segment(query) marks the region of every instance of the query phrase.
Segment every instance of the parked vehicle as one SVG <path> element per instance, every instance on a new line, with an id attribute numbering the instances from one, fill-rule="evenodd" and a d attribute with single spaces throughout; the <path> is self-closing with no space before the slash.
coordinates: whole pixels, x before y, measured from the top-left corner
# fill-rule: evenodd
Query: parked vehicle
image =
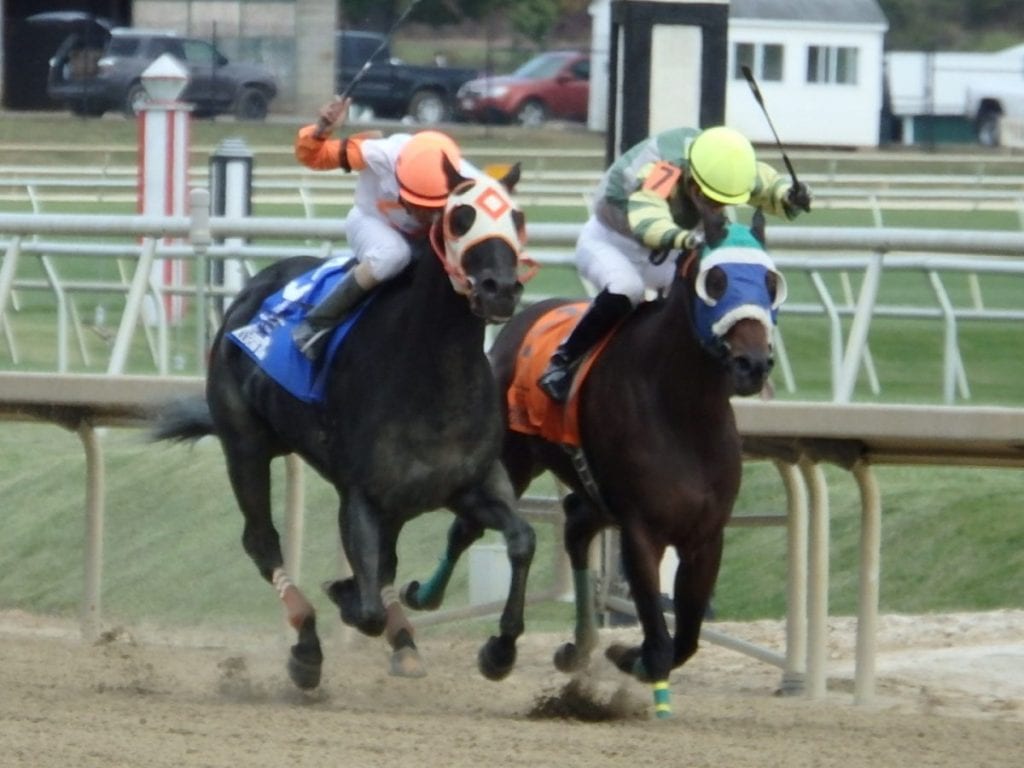
<path id="1" fill-rule="evenodd" d="M 351 93 L 354 104 L 371 109 L 376 117 L 401 118 L 407 115 L 422 124 L 433 124 L 451 119 L 454 112 L 455 94 L 461 85 L 479 74 L 479 70 L 435 65 L 411 65 L 393 57 L 383 35 L 374 32 L 343 30 L 336 34 L 336 91 L 340 94 L 371 57 L 371 65 Z"/>
<path id="2" fill-rule="evenodd" d="M 590 55 L 576 51 L 554 51 L 541 54 L 527 61 L 512 73 L 507 75 L 481 77 L 464 84 L 458 91 L 459 115 L 465 119 L 484 122 L 517 122 L 523 126 L 537 127 L 552 118 L 586 122 L 588 111 L 590 68 Z"/>
<path id="3" fill-rule="evenodd" d="M 1024 77 L 1020 64 L 1024 56 L 1024 43 L 992 52 L 930 51 L 891 51 L 884 57 L 893 112 L 897 118 L 933 117 L 964 117 L 973 127 L 979 143 L 989 146 L 1000 145 L 1000 121 L 1005 118 L 1024 119 Z"/>
<path id="4" fill-rule="evenodd" d="M 119 110 L 133 117 L 148 98 L 140 77 L 148 66 L 165 53 L 173 55 L 187 68 L 189 79 L 180 99 L 194 105 L 194 114 L 203 118 L 230 112 L 240 119 L 263 120 L 278 89 L 275 75 L 265 67 L 253 63 L 231 62 L 211 44 L 203 40 L 182 37 L 172 32 L 118 27 L 113 29 L 99 47 L 75 33 L 68 36 L 51 58 L 47 90 L 50 97 L 66 105 L 75 115 L 98 116 L 108 111 Z"/>

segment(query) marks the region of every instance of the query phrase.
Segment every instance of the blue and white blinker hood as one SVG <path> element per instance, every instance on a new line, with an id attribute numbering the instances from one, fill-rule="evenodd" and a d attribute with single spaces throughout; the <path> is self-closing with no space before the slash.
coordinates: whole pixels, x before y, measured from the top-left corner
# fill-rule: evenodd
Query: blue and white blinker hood
<path id="1" fill-rule="evenodd" d="M 737 322 L 750 317 L 763 324 L 770 338 L 777 319 L 778 308 L 786 299 L 787 289 L 785 280 L 759 242 L 747 228 L 731 224 L 726 240 L 716 248 L 703 247 L 695 281 L 695 291 L 699 300 L 694 304 L 694 321 L 697 334 L 702 344 L 710 349 L 719 348 L 722 339 Z M 708 274 L 716 266 L 725 272 L 727 282 L 725 293 L 716 299 L 710 296 L 707 289 Z M 776 279 L 776 294 L 773 300 L 769 293 L 768 274 L 773 273 Z"/>

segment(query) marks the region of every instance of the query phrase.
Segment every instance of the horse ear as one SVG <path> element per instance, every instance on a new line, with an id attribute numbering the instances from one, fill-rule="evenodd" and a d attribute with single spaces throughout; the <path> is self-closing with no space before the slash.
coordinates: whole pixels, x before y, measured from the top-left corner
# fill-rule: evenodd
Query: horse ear
<path id="1" fill-rule="evenodd" d="M 442 153 L 442 163 L 444 171 L 446 175 L 448 187 L 449 191 L 453 190 L 460 184 L 470 179 L 461 175 L 458 170 L 451 162 L 447 154 Z"/>
<path id="2" fill-rule="evenodd" d="M 521 163 L 517 162 L 511 166 L 507 172 L 499 180 L 509 193 L 513 193 L 521 177 Z"/>
<path id="3" fill-rule="evenodd" d="M 764 247 L 766 247 L 765 230 L 765 216 L 762 209 L 759 207 L 756 208 L 751 221 L 751 232 L 757 241 Z"/>

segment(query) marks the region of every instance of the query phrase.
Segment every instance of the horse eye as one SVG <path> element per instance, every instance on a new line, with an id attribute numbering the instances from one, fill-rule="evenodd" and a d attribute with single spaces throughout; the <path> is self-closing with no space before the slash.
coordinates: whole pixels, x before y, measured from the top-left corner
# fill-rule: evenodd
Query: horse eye
<path id="1" fill-rule="evenodd" d="M 711 300 L 716 301 L 720 299 L 726 292 L 728 285 L 728 278 L 724 270 L 717 266 L 711 268 L 708 272 L 705 279 L 705 287 L 707 295 Z"/>
<path id="2" fill-rule="evenodd" d="M 774 303 L 778 293 L 779 282 L 778 275 L 774 272 L 768 271 L 765 276 L 765 283 L 770 300 Z"/>
<path id="3" fill-rule="evenodd" d="M 476 210 L 473 206 L 466 204 L 461 204 L 450 210 L 447 215 L 446 230 L 450 232 L 456 237 L 460 237 L 470 230 L 475 220 L 476 214 Z"/>

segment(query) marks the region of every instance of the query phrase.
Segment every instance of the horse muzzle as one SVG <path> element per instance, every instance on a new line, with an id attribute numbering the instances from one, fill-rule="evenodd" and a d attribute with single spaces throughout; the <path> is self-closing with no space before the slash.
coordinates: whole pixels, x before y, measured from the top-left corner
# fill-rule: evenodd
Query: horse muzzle
<path id="1" fill-rule="evenodd" d="M 774 366 L 774 358 L 770 351 L 766 354 L 748 353 L 729 356 L 729 366 L 736 393 L 741 396 L 750 396 L 759 393 L 763 388 Z"/>
<path id="2" fill-rule="evenodd" d="M 510 319 L 516 310 L 523 291 L 523 285 L 519 282 L 502 282 L 488 277 L 473 283 L 469 294 L 470 309 L 473 313 L 489 323 L 503 323 Z"/>

